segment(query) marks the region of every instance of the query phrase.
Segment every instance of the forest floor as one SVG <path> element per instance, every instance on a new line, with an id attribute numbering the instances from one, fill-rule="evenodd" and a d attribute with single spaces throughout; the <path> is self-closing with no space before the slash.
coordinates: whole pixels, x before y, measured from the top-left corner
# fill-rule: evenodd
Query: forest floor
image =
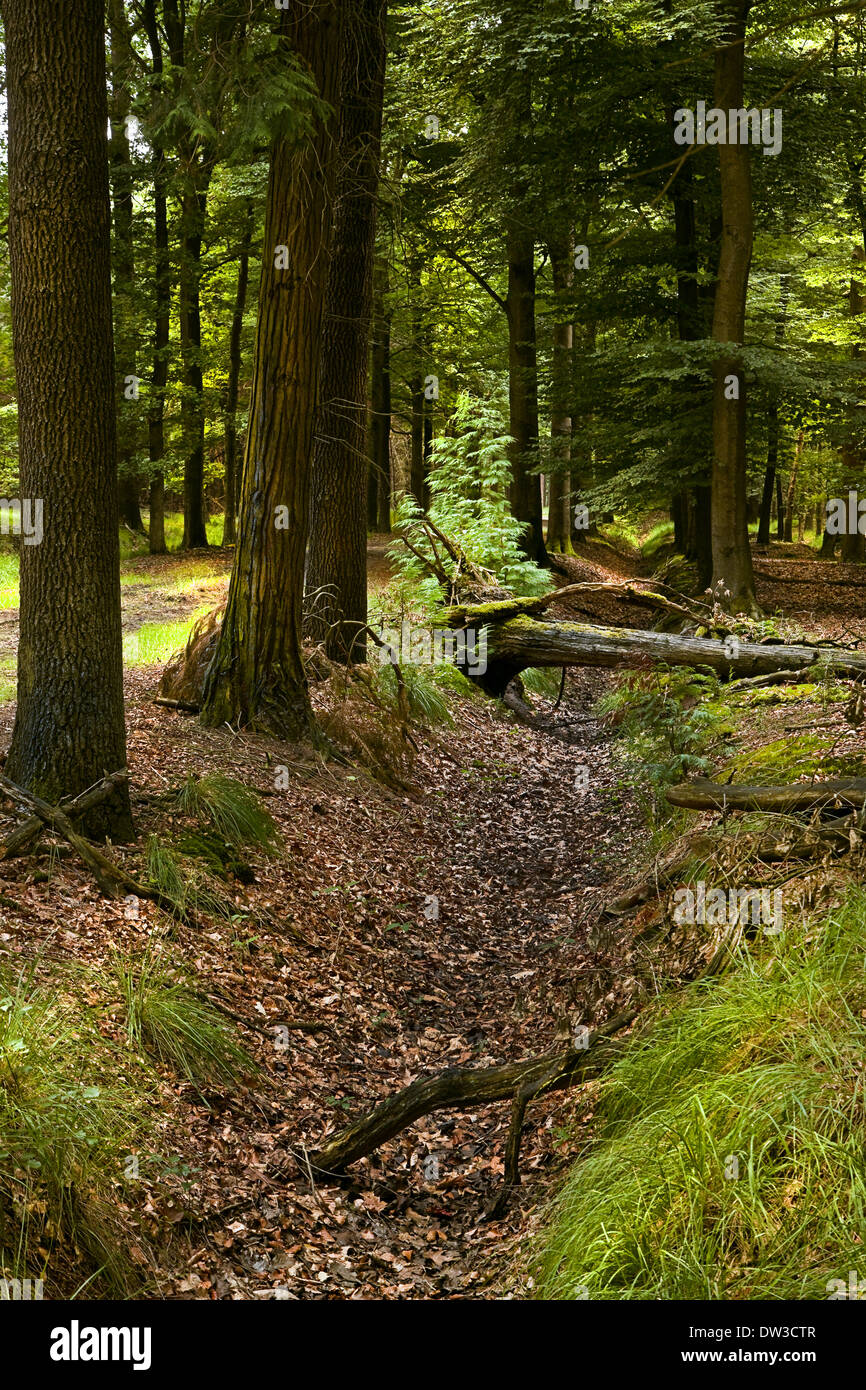
<path id="1" fill-rule="evenodd" d="M 197 930 L 170 923 L 146 900 L 106 901 L 74 857 L 36 873 L 34 859 L 8 860 L 0 872 L 0 925 L 0 951 L 50 972 L 64 959 L 103 972 L 113 948 L 137 954 L 154 938 L 203 993 L 229 1012 L 263 1074 L 231 1094 L 204 1093 L 159 1068 L 160 1103 L 132 1206 L 150 1250 L 132 1249 L 148 1297 L 406 1299 L 525 1297 L 528 1289 L 524 1249 L 545 1200 L 572 1160 L 591 1115 L 572 1092 L 549 1097 L 529 1110 L 522 1154 L 523 1183 L 500 1221 L 485 1217 L 501 1186 L 509 1110 L 505 1104 L 430 1116 L 360 1163 L 336 1186 L 311 1183 L 303 1156 L 333 1130 L 422 1073 L 465 1064 L 484 1066 L 534 1055 L 645 994 L 656 969 L 628 927 L 601 917 L 602 906 L 642 870 L 648 839 L 628 774 L 592 708 L 611 678 L 606 672 L 573 671 L 555 719 L 560 739 L 523 727 L 482 696 L 453 700 L 454 726 L 421 735 L 405 791 L 266 738 L 210 729 L 153 703 L 162 663 L 146 664 L 144 649 L 126 677 L 129 762 L 137 829 L 170 840 L 179 826 L 149 798 L 195 773 L 226 772 L 263 793 L 284 845 L 277 858 L 253 855 L 256 883 L 226 885 L 235 913 Z M 854 567 L 820 564 L 786 549 L 757 561 L 767 610 L 780 606 L 810 631 L 849 641 L 860 577 Z M 131 635 L 149 624 L 184 622 L 223 594 L 230 557 L 223 553 L 202 559 L 146 557 L 125 568 L 124 631 Z M 634 569 L 608 551 L 566 561 L 571 577 L 613 579 Z M 750 741 L 784 737 L 789 710 L 768 706 L 755 714 Z M 807 717 L 846 736 L 840 711 L 815 709 Z M 606 595 L 593 611 L 599 622 L 625 618 Z M 99 1027 L 122 1043 L 117 1011 L 107 1006 Z M 114 849 L 132 872 L 139 872 L 140 848 Z M 0 739 L 10 736 L 14 707 L 0 706 Z M 371 581 L 384 582 L 383 561 L 373 548 Z M 289 789 L 275 790 L 276 767 L 289 767 Z M 0 629 L 14 653 L 14 622 Z"/>

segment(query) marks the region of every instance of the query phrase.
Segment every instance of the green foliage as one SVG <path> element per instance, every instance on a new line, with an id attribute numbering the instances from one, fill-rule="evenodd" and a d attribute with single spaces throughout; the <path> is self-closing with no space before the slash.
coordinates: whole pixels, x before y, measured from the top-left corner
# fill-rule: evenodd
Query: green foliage
<path id="1" fill-rule="evenodd" d="M 601 1088 L 599 1141 L 579 1160 L 551 1211 L 541 1247 L 539 1296 L 613 1300 L 826 1299 L 832 1279 L 843 1279 L 862 1264 L 861 1234 L 866 1218 L 866 1176 L 862 1160 L 863 1096 L 857 1065 L 866 1045 L 866 989 L 862 966 L 866 937 L 866 895 L 856 890 L 838 913 L 804 933 L 800 923 L 773 941 L 771 956 L 742 955 L 733 974 L 664 1003 L 648 1037 L 633 1042 Z"/>
<path id="2" fill-rule="evenodd" d="M 596 709 L 627 743 L 628 781 L 644 804 L 651 824 L 657 828 L 673 814 L 664 797 L 666 788 L 690 776 L 707 774 L 712 766 L 707 754 L 721 739 L 733 732 L 729 710 L 722 698 L 720 683 L 714 674 L 677 668 L 624 677 L 613 691 L 600 699 Z"/>
<path id="3" fill-rule="evenodd" d="M 491 574 L 505 589 L 522 594 L 543 593 L 549 586 L 549 576 L 522 557 L 520 549 L 521 525 L 512 516 L 507 498 L 511 472 L 508 456 L 509 439 L 501 434 L 501 417 L 496 407 L 463 392 L 458 398 L 450 424 L 450 433 L 435 441 L 430 487 L 431 493 L 430 518 L 443 533 L 456 541 L 470 561 Z M 396 540 L 387 550 L 391 564 L 413 595 L 429 606 L 442 598 L 437 582 L 431 579 L 415 555 Z M 404 495 L 398 507 L 395 526 L 427 560 L 435 561 L 433 544 L 420 523 L 420 513 L 413 499 Z"/>
<path id="4" fill-rule="evenodd" d="M 525 668 L 521 673 L 521 680 L 526 691 L 540 696 L 554 702 L 559 694 L 562 678 L 562 673 L 560 669 L 555 667 L 537 668 Z"/>
<path id="5" fill-rule="evenodd" d="M 182 982 L 173 980 L 168 966 L 155 950 L 148 950 L 142 959 L 115 954 L 111 962 L 112 973 L 120 991 L 126 1024 L 127 1040 L 131 1047 L 155 1058 L 197 1086 L 211 1086 L 230 1091 L 242 1079 L 255 1073 L 256 1065 L 236 1040 L 229 1024 L 214 1007 Z"/>

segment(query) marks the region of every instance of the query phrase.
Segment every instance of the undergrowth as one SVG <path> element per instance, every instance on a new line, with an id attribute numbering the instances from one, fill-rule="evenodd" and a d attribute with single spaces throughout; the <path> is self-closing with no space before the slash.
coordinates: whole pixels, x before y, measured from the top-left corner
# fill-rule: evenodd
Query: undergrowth
<path id="1" fill-rule="evenodd" d="M 863 1164 L 864 1058 L 866 1051 L 866 893 L 857 889 L 828 918 L 797 923 L 762 948 L 741 951 L 729 975 L 690 988 L 687 998 L 662 1000 L 650 1032 L 630 1045 L 596 1095 L 597 1139 L 578 1161 L 551 1209 L 537 1255 L 537 1291 L 542 1298 L 620 1300 L 822 1300 L 852 1269 L 864 1274 L 862 1235 L 866 1213 L 866 1171 Z"/>

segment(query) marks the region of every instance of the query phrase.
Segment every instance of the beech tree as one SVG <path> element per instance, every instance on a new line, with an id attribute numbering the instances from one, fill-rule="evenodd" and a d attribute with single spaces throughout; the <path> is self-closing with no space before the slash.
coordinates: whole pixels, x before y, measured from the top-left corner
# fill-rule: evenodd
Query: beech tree
<path id="1" fill-rule="evenodd" d="M 746 509 L 746 390 L 741 358 L 726 351 L 714 363 L 712 505 L 713 584 L 727 595 L 723 601 L 733 612 L 757 613 Z M 752 255 L 754 230 L 749 147 L 743 143 L 719 144 L 722 216 L 722 235 L 712 334 L 717 343 L 738 345 L 744 342 L 746 300 Z M 715 107 L 726 112 L 744 107 L 745 34 L 751 0 L 726 0 L 724 40 L 715 54 Z"/>
<path id="2" fill-rule="evenodd" d="M 51 0 L 2 0 L 9 114 L 9 244 L 14 352 L 18 390 L 21 492 L 43 514 L 42 542 L 21 547 L 18 707 L 5 773 L 15 782 L 51 801 L 82 792 L 104 774 L 125 767 L 116 457 L 115 386 L 112 317 L 106 79 L 103 0 L 77 0 L 74 6 L 60 7 Z M 89 831 L 126 839 L 133 829 L 125 784 L 85 822 Z"/>

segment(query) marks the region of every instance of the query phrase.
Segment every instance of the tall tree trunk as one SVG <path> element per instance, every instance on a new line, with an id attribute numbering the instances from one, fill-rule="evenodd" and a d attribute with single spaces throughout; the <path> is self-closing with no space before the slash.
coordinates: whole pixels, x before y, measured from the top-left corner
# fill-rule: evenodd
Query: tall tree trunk
<path id="1" fill-rule="evenodd" d="M 180 281 L 180 321 L 182 354 L 184 359 L 186 390 L 181 408 L 186 454 L 184 473 L 184 549 L 207 547 L 204 487 L 205 424 L 204 413 L 201 319 L 202 246 L 207 206 L 207 176 L 193 169 L 192 156 L 187 155 L 187 186 L 181 200 L 181 234 L 183 258 Z"/>
<path id="2" fill-rule="evenodd" d="M 130 146 L 127 123 L 131 107 L 129 87 L 133 62 L 128 22 L 123 0 L 108 0 L 111 65 L 111 95 L 109 109 L 111 132 L 109 145 L 110 175 L 114 217 L 113 267 L 114 271 L 114 313 L 116 368 L 120 379 L 117 385 L 120 407 L 117 421 L 119 496 L 120 519 L 132 530 L 141 534 L 144 530 L 139 498 L 141 481 L 135 463 L 139 440 L 139 414 L 136 367 L 137 333 L 135 310 L 135 267 L 133 233 L 133 187 Z"/>
<path id="3" fill-rule="evenodd" d="M 311 136 L 300 144 L 280 136 L 271 156 L 250 419 L 243 471 L 238 539 L 227 605 L 216 652 L 205 679 L 202 718 L 205 723 L 243 725 L 295 739 L 313 731 L 313 721 L 302 655 L 303 586 L 310 499 L 310 475 L 331 233 L 337 143 L 335 121 L 316 113 Z M 341 70 L 343 3 L 332 0 L 299 1 L 281 15 L 280 40 L 308 68 L 323 100 L 333 110 L 338 108 Z M 288 247 L 288 269 L 278 269 L 277 246 Z"/>
<path id="4" fill-rule="evenodd" d="M 848 487 L 862 492 L 866 473 L 866 458 L 861 440 L 862 422 L 856 418 L 864 413 L 861 406 L 854 409 L 854 427 L 842 450 L 843 476 Z M 862 562 L 866 556 L 866 539 L 858 530 L 853 533 L 847 532 L 841 538 L 841 559 L 845 562 Z M 866 313 L 866 296 L 863 283 L 856 274 L 852 274 L 849 292 L 849 315 L 855 319 Z M 854 190 L 854 202 L 860 214 L 865 246 L 856 246 L 853 255 L 855 265 L 861 273 L 866 253 L 866 209 L 862 189 L 857 181 Z M 852 353 L 855 358 L 861 358 L 864 351 L 856 342 Z"/>
<path id="5" fill-rule="evenodd" d="M 151 388 L 148 416 L 148 450 L 151 467 L 149 494 L 149 550 L 151 554 L 166 554 L 164 521 L 165 507 L 164 475 L 161 466 L 165 453 L 164 420 L 170 334 L 171 286 L 167 204 L 167 172 L 165 152 L 158 140 L 152 144 L 154 167 L 154 281 L 155 307 Z M 163 74 L 163 55 L 156 14 L 156 0 L 145 0 L 143 14 L 145 27 L 151 52 L 152 72 L 156 80 Z"/>
<path id="6" fill-rule="evenodd" d="M 407 269 L 410 286 L 410 311 L 412 351 L 414 359 L 409 382 L 410 400 L 410 462 L 409 489 L 419 508 L 424 511 L 426 489 L 425 466 L 425 414 L 426 410 L 425 383 L 428 376 L 434 375 L 427 354 L 422 305 L 423 297 L 421 256 L 416 252 L 412 252 Z"/>
<path id="7" fill-rule="evenodd" d="M 768 439 L 767 462 L 762 492 L 757 538 L 758 545 L 769 545 L 772 502 L 777 467 L 780 431 L 779 423 L 778 394 L 773 387 L 768 408 Z M 774 331 L 775 343 L 780 352 L 783 344 L 790 291 L 790 272 L 783 272 L 780 276 L 780 301 Z"/>
<path id="8" fill-rule="evenodd" d="M 786 502 L 784 524 L 784 540 L 790 543 L 793 539 L 793 517 L 796 486 L 804 440 L 804 432 L 801 428 L 798 435 L 794 459 L 791 468 Z"/>
<path id="9" fill-rule="evenodd" d="M 390 532 L 391 475 L 390 471 L 391 399 L 391 311 L 386 299 L 389 289 L 388 262 L 385 256 L 375 259 L 373 279 L 373 338 L 371 360 L 371 409 L 368 508 L 368 525 L 372 531 Z"/>
<path id="10" fill-rule="evenodd" d="M 573 348 L 572 308 L 568 301 L 573 284 L 573 237 L 550 247 L 554 296 L 551 431 L 551 470 L 549 482 L 547 545 L 551 551 L 571 552 L 570 525 L 570 481 L 572 420 L 568 403 L 571 383 L 571 360 Z"/>
<path id="11" fill-rule="evenodd" d="M 224 445 L 225 449 L 224 476 L 225 499 L 222 546 L 235 545 L 236 539 L 237 412 L 241 363 L 241 345 L 249 276 L 249 260 L 254 218 L 254 207 L 251 199 L 247 204 L 238 270 L 238 274 L 229 345 L 229 368 L 225 399 L 224 422 Z"/>
<path id="12" fill-rule="evenodd" d="M 44 506 L 44 536 L 39 544 L 21 546 L 21 602 L 17 711 L 6 771 L 11 779 L 53 802 L 80 793 L 109 771 L 126 766 L 117 513 L 115 390 L 112 319 L 106 80 L 103 0 L 82 0 L 63 8 L 51 0 L 2 0 L 9 118 L 9 243 L 12 317 L 19 416 L 21 494 Z M 88 816 L 84 832 L 128 839 L 133 832 L 126 786 Z"/>
<path id="13" fill-rule="evenodd" d="M 746 516 L 746 404 L 745 377 L 740 355 L 726 353 L 714 363 L 712 509 L 713 584 L 727 609 L 734 612 L 758 613 Z M 746 300 L 753 245 L 753 216 L 749 146 L 734 143 L 719 145 L 719 155 L 723 228 L 713 322 L 713 339 L 722 344 L 743 344 Z M 750 0 L 727 0 L 724 9 L 726 20 L 723 46 L 716 50 L 714 106 L 727 111 L 744 107 L 744 44 Z"/>
<path id="14" fill-rule="evenodd" d="M 386 50 L 385 29 L 386 0 L 355 0 L 345 23 L 340 116 L 340 147 L 332 248 L 322 346 L 319 413 L 312 471 L 310 537 L 305 586 L 317 629 L 324 636 L 326 653 L 334 660 L 366 660 L 367 586 L 366 488 L 368 463 L 365 447 L 365 432 L 373 269 Z"/>
<path id="15" fill-rule="evenodd" d="M 509 215 L 507 238 L 508 273 L 507 313 L 509 333 L 509 391 L 512 477 L 511 502 L 513 514 L 525 526 L 521 546 L 528 558 L 543 566 L 548 564 L 543 534 L 541 482 L 537 469 L 539 460 L 539 440 L 534 245 L 532 228 L 524 222 L 519 205 Z"/>

